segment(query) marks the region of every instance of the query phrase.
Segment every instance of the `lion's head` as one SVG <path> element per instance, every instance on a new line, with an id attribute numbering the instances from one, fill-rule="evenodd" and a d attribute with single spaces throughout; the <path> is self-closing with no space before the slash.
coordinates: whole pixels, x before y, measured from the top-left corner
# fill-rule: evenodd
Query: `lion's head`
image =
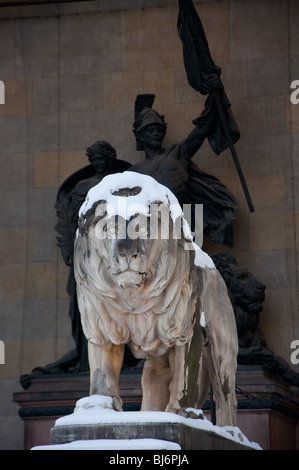
<path id="1" fill-rule="evenodd" d="M 220 253 L 212 257 L 216 267 L 224 279 L 228 288 L 234 304 L 236 304 L 249 313 L 258 313 L 262 311 L 263 307 L 263 302 L 265 298 L 265 286 L 262 282 L 258 281 L 254 275 L 244 267 L 239 266 L 234 256 L 229 253 Z"/>
<path id="2" fill-rule="evenodd" d="M 81 243 L 81 249 L 85 249 L 81 261 L 81 265 L 88 258 L 100 258 L 104 264 L 106 274 L 120 289 L 144 289 L 156 276 L 157 269 L 159 269 L 159 276 L 167 282 L 168 278 L 173 272 L 181 246 L 191 241 L 191 235 L 184 227 L 181 209 L 177 201 L 169 190 L 165 192 L 165 187 L 157 183 L 150 177 L 129 172 L 122 174 L 110 175 L 88 193 L 87 201 L 82 207 L 79 214 L 78 230 L 81 240 L 85 238 L 85 245 Z M 100 260 L 95 268 L 99 270 Z M 186 252 L 184 258 L 190 259 Z M 164 282 L 160 278 L 159 285 Z M 140 186 L 141 181 L 144 186 Z"/>
<path id="3" fill-rule="evenodd" d="M 195 250 L 186 249 L 186 244 L 192 244 L 190 229 L 185 223 L 179 203 L 171 192 L 150 177 L 131 172 L 126 172 L 121 174 L 109 175 L 100 183 L 89 191 L 85 204 L 80 208 L 77 237 L 75 243 L 74 269 L 78 288 L 78 299 L 84 331 L 87 337 L 99 343 L 109 340 L 117 344 L 132 342 L 137 344 L 146 343 L 142 348 L 160 350 L 157 346 L 160 342 L 167 344 L 176 341 L 184 343 L 192 335 L 193 316 L 196 304 L 197 279 L 195 261 Z M 135 338 L 142 334 L 145 338 Z M 131 339 L 133 329 L 135 337 Z M 95 325 L 99 327 L 95 333 Z"/>
<path id="4" fill-rule="evenodd" d="M 222 276 L 227 286 L 229 295 L 231 299 L 235 314 L 237 328 L 240 345 L 246 344 L 247 346 L 255 341 L 263 342 L 264 340 L 258 328 L 259 322 L 259 314 L 263 309 L 263 302 L 265 298 L 265 285 L 256 279 L 254 275 L 245 268 L 239 266 L 232 254 L 228 253 L 220 253 L 212 257 L 216 266 Z"/>

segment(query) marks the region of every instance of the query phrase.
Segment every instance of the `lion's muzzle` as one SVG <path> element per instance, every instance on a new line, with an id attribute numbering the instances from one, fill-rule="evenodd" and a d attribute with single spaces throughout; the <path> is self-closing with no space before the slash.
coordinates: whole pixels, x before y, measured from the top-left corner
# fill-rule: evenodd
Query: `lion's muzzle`
<path id="1" fill-rule="evenodd" d="M 113 240 L 112 247 L 112 252 L 111 275 L 114 280 L 121 288 L 140 287 L 147 277 L 147 259 L 142 241 L 138 238 L 136 239 L 124 238 L 126 239 Z"/>

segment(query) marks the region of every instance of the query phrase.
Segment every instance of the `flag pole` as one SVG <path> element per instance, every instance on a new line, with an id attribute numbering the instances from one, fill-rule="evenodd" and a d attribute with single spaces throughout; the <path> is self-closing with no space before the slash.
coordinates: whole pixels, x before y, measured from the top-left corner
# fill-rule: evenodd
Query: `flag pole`
<path id="1" fill-rule="evenodd" d="M 189 21 L 188 25 L 193 39 L 193 45 L 204 66 L 206 75 L 214 73 L 215 68 L 213 63 L 204 31 L 203 26 L 195 8 L 192 0 L 178 0 L 180 9 L 184 9 L 189 12 Z M 212 93 L 215 99 L 215 102 L 219 116 L 220 121 L 223 128 L 224 134 L 231 152 L 239 177 L 244 193 L 250 212 L 254 212 L 254 208 L 238 157 L 223 108 L 218 90 L 214 90 Z M 188 76 L 187 69 L 186 71 Z"/>
<path id="2" fill-rule="evenodd" d="M 235 148 L 227 123 L 223 110 L 219 95 L 218 90 L 215 90 L 215 100 L 220 119 L 230 149 L 239 177 L 245 196 L 250 212 L 254 212 L 254 208 L 248 188 L 245 179 Z"/>

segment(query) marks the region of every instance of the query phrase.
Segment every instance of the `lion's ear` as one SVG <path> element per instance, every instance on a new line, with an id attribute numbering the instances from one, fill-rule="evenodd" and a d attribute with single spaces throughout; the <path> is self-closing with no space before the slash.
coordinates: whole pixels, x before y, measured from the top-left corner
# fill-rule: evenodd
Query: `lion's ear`
<path id="1" fill-rule="evenodd" d="M 231 276 L 231 270 L 229 269 L 222 269 L 220 272 L 228 288 L 230 286 Z"/>
<path id="2" fill-rule="evenodd" d="M 102 240 L 108 237 L 105 229 L 106 225 L 106 217 L 102 217 L 104 218 L 99 218 L 95 225 L 95 235 L 97 239 Z"/>

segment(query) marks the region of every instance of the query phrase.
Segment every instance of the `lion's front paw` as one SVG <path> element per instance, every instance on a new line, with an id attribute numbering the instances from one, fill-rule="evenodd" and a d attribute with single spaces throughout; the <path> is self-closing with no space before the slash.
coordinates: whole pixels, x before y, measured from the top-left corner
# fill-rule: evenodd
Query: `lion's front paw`
<path id="1" fill-rule="evenodd" d="M 205 419 L 203 411 L 200 409 L 187 408 L 186 411 L 188 414 L 188 418 L 196 419 L 200 419 L 204 420 Z"/>
<path id="2" fill-rule="evenodd" d="M 202 410 L 198 410 L 191 408 L 184 408 L 168 405 L 165 411 L 180 415 L 186 418 L 197 419 L 204 419 L 204 416 Z"/>
<path id="3" fill-rule="evenodd" d="M 121 412 L 123 411 L 122 405 L 122 401 L 120 397 L 118 396 L 114 396 L 112 397 L 113 399 L 113 406 L 114 410 Z"/>

